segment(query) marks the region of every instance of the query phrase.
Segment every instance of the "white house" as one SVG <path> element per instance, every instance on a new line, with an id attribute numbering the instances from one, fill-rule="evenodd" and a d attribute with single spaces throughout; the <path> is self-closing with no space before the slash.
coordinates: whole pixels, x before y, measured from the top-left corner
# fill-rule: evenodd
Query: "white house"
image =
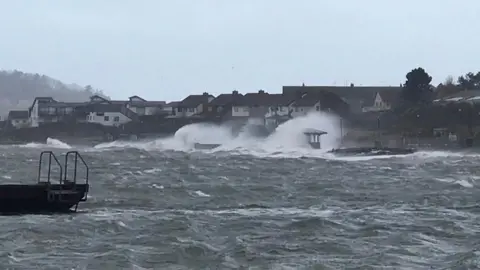
<path id="1" fill-rule="evenodd" d="M 313 95 L 306 94 L 305 96 L 298 100 L 292 103 L 290 107 L 292 111 L 291 115 L 293 116 L 291 117 L 297 117 L 304 116 L 312 112 L 317 112 L 321 111 L 321 100 L 320 98 Z"/>
<path id="2" fill-rule="evenodd" d="M 118 107 L 106 105 L 100 106 L 94 106 L 94 111 L 88 113 L 87 117 L 86 122 L 91 123 L 95 123 L 100 124 L 106 126 L 117 126 L 132 121 L 131 119 L 121 112 L 120 108 Z"/>
<path id="3" fill-rule="evenodd" d="M 85 105 L 83 109 L 86 114 L 86 122 L 91 123 L 95 123 L 107 126 L 117 126 L 129 122 L 133 120 L 138 120 L 138 115 L 127 107 L 127 101 L 116 101 L 108 100 L 102 97 L 96 95 L 91 97 L 91 101 Z"/>
<path id="4" fill-rule="evenodd" d="M 231 115 L 234 119 L 236 117 L 238 118 L 249 117 L 249 106 L 244 105 L 240 104 L 236 104 L 231 107 Z"/>
<path id="5" fill-rule="evenodd" d="M 245 94 L 240 103 L 235 103 L 232 107 L 232 117 L 245 117 L 249 119 L 250 123 L 253 123 L 261 125 L 265 125 L 268 127 L 275 127 L 279 124 L 289 119 L 291 111 L 289 110 L 289 106 L 294 100 L 294 95 L 274 94 L 270 94 L 260 89 L 257 93 L 249 93 Z"/>
<path id="6" fill-rule="evenodd" d="M 260 90 L 256 93 L 248 93 L 244 95 L 242 101 L 232 106 L 232 116 L 240 117 L 261 118 L 270 117 L 275 115 L 278 116 L 289 116 L 289 106 L 294 100 L 294 96 L 290 95 L 278 94 L 269 94 L 262 90 Z"/>
<path id="7" fill-rule="evenodd" d="M 241 111 L 239 106 L 237 105 L 241 105 L 243 101 L 243 95 L 234 90 L 232 93 L 226 94 L 221 94 L 209 102 L 206 107 L 206 110 L 204 110 L 203 115 L 210 118 L 221 118 L 225 120 L 232 120 L 232 118 L 245 117 L 245 109 L 248 114 L 248 107 L 242 109 Z"/>
<path id="8" fill-rule="evenodd" d="M 162 111 L 168 116 L 166 117 L 171 117 L 175 115 L 177 110 L 178 104 L 181 102 L 177 101 L 167 103 L 164 107 L 163 105 Z"/>
<path id="9" fill-rule="evenodd" d="M 30 123 L 29 114 L 27 110 L 23 111 L 17 110 L 12 110 L 14 111 L 10 111 L 7 118 L 12 127 L 16 128 L 20 128 L 29 127 Z"/>
<path id="10" fill-rule="evenodd" d="M 364 112 L 378 112 L 391 110 L 394 103 L 398 97 L 398 92 L 393 91 L 389 91 L 385 90 L 387 91 L 378 92 L 376 93 L 374 98 L 372 102 L 366 106 L 362 108 L 363 113 Z"/>
<path id="11" fill-rule="evenodd" d="M 193 117 L 193 116 L 202 114 L 207 107 L 207 106 L 215 97 L 205 92 L 201 95 L 191 95 L 181 101 L 176 105 L 175 112 L 171 117 L 178 118 L 189 117 Z"/>

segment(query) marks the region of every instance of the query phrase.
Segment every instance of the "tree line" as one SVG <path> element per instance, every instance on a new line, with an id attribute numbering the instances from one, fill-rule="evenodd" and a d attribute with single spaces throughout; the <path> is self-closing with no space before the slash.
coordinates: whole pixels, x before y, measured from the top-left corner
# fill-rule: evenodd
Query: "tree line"
<path id="1" fill-rule="evenodd" d="M 51 97 L 60 101 L 87 101 L 91 95 L 98 94 L 105 97 L 103 92 L 89 85 L 85 87 L 73 84 L 66 84 L 60 81 L 44 75 L 23 72 L 16 70 L 11 71 L 0 71 L 0 117 L 5 117 L 10 110 L 26 110 L 32 103 L 35 97 Z"/>
<path id="2" fill-rule="evenodd" d="M 444 82 L 435 87 L 431 83 L 433 78 L 423 68 L 419 67 L 410 71 L 406 76 L 406 80 L 403 86 L 401 94 L 403 105 L 421 105 L 430 104 L 435 99 L 439 99 L 453 95 L 466 90 L 480 90 L 480 72 L 473 73 L 469 71 L 466 75 L 459 76 L 456 81 L 452 76 L 447 77 Z"/>
<path id="3" fill-rule="evenodd" d="M 469 127 L 468 133 L 473 134 L 471 127 L 474 125 L 480 125 L 480 103 L 454 102 L 433 102 L 434 100 L 448 97 L 465 91 L 480 90 L 480 72 L 469 72 L 455 79 L 451 76 L 447 77 L 444 81 L 437 86 L 432 86 L 432 77 L 423 68 L 419 67 L 407 73 L 405 82 L 402 86 L 401 97 L 393 113 L 400 117 L 396 124 L 404 127 L 420 127 L 427 130 L 437 127 L 448 127 L 455 130 L 460 126 L 465 126 Z"/>

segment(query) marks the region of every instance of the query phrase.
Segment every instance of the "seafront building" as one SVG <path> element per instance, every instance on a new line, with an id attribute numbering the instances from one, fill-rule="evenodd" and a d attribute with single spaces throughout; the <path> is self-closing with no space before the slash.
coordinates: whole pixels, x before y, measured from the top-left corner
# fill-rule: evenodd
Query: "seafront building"
<path id="1" fill-rule="evenodd" d="M 264 90 L 243 94 L 236 91 L 215 96 L 205 92 L 201 94 L 190 95 L 180 101 L 172 102 L 146 100 L 138 96 L 129 97 L 128 100 L 110 100 L 97 95 L 93 96 L 86 102 L 64 102 L 56 100 L 51 97 L 38 97 L 34 99 L 30 107 L 22 111 L 11 111 L 7 119 L 8 125 L 13 128 L 37 127 L 46 123 L 65 122 L 93 123 L 111 127 L 120 126 L 132 122 L 142 122 L 151 119 L 164 120 L 185 119 L 194 119 L 198 121 L 209 121 L 254 120 L 267 125 L 276 125 L 280 122 L 307 114 L 312 111 L 326 111 L 342 116 L 353 114 L 363 114 L 390 110 L 401 88 L 397 87 L 358 87 L 353 85 L 345 87 L 325 86 L 284 86 L 281 93 L 268 93 Z"/>

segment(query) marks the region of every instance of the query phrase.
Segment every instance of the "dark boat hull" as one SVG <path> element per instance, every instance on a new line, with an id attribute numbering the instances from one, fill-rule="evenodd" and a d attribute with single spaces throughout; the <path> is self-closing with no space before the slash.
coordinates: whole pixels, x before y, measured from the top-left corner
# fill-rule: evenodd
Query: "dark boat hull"
<path id="1" fill-rule="evenodd" d="M 61 213 L 71 212 L 81 201 L 85 201 L 87 192 L 89 188 L 88 184 L 56 184 L 38 183 L 40 184 L 26 185 L 15 184 L 13 185 L 0 185 L 0 214 L 47 213 Z"/>
<path id="2" fill-rule="evenodd" d="M 344 155 L 359 155 L 368 156 L 389 155 L 403 155 L 415 153 L 417 151 L 416 149 L 408 148 L 399 148 L 377 147 L 359 147 L 357 148 L 348 148 L 332 149 L 329 153 Z"/>
<path id="3" fill-rule="evenodd" d="M 202 150 L 208 150 L 216 148 L 220 146 L 222 144 L 207 144 L 195 143 L 194 146 L 195 149 Z"/>

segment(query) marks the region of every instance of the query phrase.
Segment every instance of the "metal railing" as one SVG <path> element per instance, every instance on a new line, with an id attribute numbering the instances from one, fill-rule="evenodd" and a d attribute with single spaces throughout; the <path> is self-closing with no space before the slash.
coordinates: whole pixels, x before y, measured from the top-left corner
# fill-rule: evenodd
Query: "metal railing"
<path id="1" fill-rule="evenodd" d="M 38 170 L 38 175 L 37 182 L 40 183 L 51 183 L 51 171 L 52 159 L 57 164 L 60 171 L 59 174 L 59 180 L 60 184 L 62 183 L 63 169 L 62 165 L 61 164 L 58 160 L 57 158 L 52 151 L 42 151 L 40 155 L 39 165 Z M 42 179 L 42 163 L 44 155 L 48 155 L 48 166 L 47 181 L 41 181 Z"/>

